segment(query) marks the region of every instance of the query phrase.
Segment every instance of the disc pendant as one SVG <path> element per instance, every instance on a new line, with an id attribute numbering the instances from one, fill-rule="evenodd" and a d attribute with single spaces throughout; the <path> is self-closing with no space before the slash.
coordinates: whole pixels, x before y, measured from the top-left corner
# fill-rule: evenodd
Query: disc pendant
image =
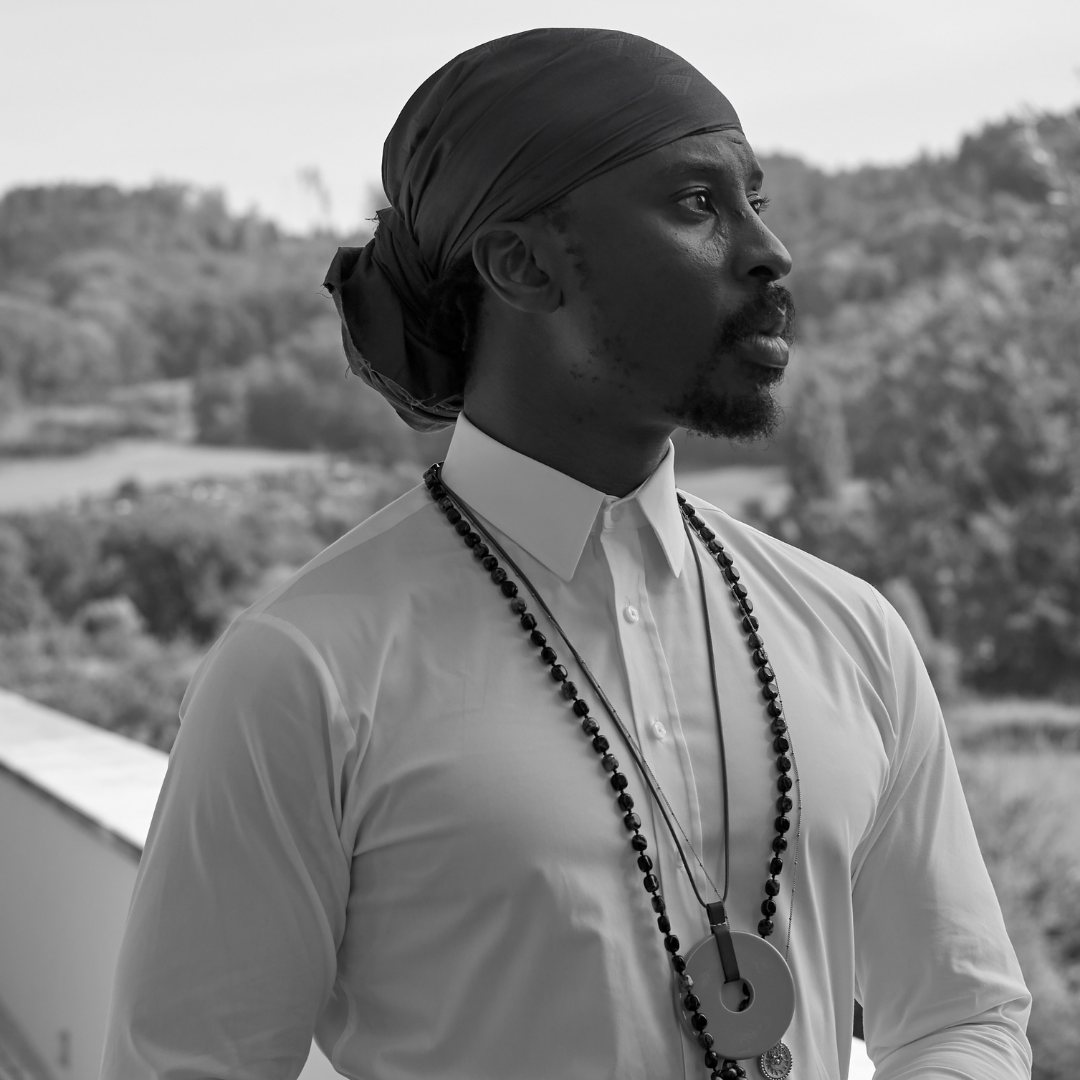
<path id="1" fill-rule="evenodd" d="M 758 1064 L 762 1073 L 768 1080 L 786 1080 L 792 1070 L 792 1056 L 790 1051 L 782 1041 L 778 1041 L 774 1046 L 760 1055 Z"/>
<path id="2" fill-rule="evenodd" d="M 790 1064 L 790 1054 L 780 1041 L 794 1015 L 795 996 L 793 976 L 783 956 L 766 940 L 753 934 L 732 930 L 731 937 L 738 964 L 739 979 L 726 985 L 716 940 L 710 935 L 693 948 L 686 958 L 686 972 L 693 980 L 693 992 L 702 1002 L 701 1011 L 708 1017 L 708 1030 L 714 1040 L 714 1048 L 722 1057 L 735 1059 L 758 1058 L 763 1062 L 768 1055 L 774 1055 L 778 1065 L 786 1058 Z M 787 1077 L 786 1070 L 774 1076 Z M 774 1074 L 765 1072 L 771 1080 Z"/>

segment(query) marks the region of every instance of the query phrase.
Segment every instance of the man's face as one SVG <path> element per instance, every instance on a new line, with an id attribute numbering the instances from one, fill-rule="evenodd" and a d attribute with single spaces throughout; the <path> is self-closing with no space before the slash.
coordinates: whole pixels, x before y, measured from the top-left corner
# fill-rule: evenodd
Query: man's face
<path id="1" fill-rule="evenodd" d="M 747 439 L 769 433 L 780 414 L 770 389 L 781 380 L 794 330 L 794 309 L 789 293 L 774 283 L 790 271 L 790 255 L 760 219 L 762 174 L 751 149 L 737 131 L 687 137 L 600 176 L 573 191 L 566 201 L 568 251 L 578 268 L 563 290 L 563 316 L 580 344 L 569 371 L 578 415 L 601 422 L 615 417 L 633 427 L 685 426 L 708 435 Z"/>

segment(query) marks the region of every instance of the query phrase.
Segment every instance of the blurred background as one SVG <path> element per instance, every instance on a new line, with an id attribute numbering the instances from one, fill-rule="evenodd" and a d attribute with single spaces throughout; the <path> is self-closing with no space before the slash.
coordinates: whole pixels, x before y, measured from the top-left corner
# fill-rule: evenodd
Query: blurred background
<path id="1" fill-rule="evenodd" d="M 411 434 L 377 395 L 346 374 L 335 312 L 319 285 L 337 245 L 364 243 L 381 204 L 381 142 L 410 92 L 455 53 L 490 38 L 540 25 L 614 26 L 656 39 L 684 55 L 731 97 L 765 169 L 769 224 L 791 251 L 802 332 L 783 392 L 787 421 L 768 444 L 738 446 L 679 435 L 676 454 L 682 486 L 881 587 L 910 625 L 940 693 L 977 833 L 1035 1003 L 1030 1026 L 1037 1080 L 1073 1080 L 1080 1051 L 1080 831 L 1072 808 L 1080 772 L 1080 12 L 1073 0 L 911 0 L 903 5 L 775 0 L 768 5 L 592 0 L 540 4 L 243 0 L 3 0 L 5 56 L 0 72 L 0 689 L 0 1063 L 0 1078 L 95 1077 L 114 950 L 184 688 L 200 658 L 237 611 L 416 480 L 449 439 Z"/>

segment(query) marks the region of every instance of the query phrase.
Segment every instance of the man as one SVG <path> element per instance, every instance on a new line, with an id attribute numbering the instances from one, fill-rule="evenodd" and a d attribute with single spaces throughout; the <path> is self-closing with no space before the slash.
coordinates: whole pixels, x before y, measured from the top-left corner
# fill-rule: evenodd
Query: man
<path id="1" fill-rule="evenodd" d="M 490 43 L 454 59 L 416 91 L 387 140 L 383 180 L 392 203 L 364 251 L 341 251 L 329 274 L 351 364 L 418 428 L 457 422 L 445 467 L 337 542 L 231 626 L 193 681 L 140 871 L 117 978 L 103 1073 L 107 1078 L 295 1078 L 313 1034 L 340 1073 L 363 1080 L 758 1077 L 837 1080 L 847 1074 L 853 996 L 863 1003 L 868 1048 L 883 1079 L 1029 1076 L 1028 995 L 977 846 L 938 705 L 907 630 L 875 589 L 675 490 L 670 435 L 677 425 L 740 439 L 770 431 L 792 332 L 788 253 L 760 219 L 762 174 L 730 103 L 687 63 L 653 43 L 611 31 L 539 30 Z"/>

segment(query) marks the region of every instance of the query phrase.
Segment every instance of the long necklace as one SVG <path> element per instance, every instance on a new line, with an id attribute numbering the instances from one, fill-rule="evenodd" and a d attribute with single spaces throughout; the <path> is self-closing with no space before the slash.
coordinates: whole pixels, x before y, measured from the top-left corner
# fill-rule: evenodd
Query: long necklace
<path id="1" fill-rule="evenodd" d="M 725 905 L 729 852 L 726 778 L 725 782 L 725 891 L 722 899 L 695 850 L 693 854 L 718 898 L 710 904 L 702 898 L 674 826 L 679 822 L 640 750 L 609 699 L 531 582 L 462 500 L 442 480 L 441 463 L 431 466 L 423 478 L 430 495 L 506 599 L 573 711 L 598 754 L 631 835 L 631 844 L 674 971 L 684 1012 L 704 1054 L 711 1080 L 739 1080 L 747 1075 L 736 1059 L 756 1056 L 763 1074 L 771 1080 L 785 1080 L 792 1067 L 791 1053 L 780 1039 L 794 1014 L 794 982 L 784 957 L 765 939 L 773 933 L 779 882 L 790 824 L 793 754 L 780 694 L 748 592 L 723 545 L 682 496 L 677 496 L 684 520 L 717 563 L 731 591 L 752 654 L 772 732 L 778 774 L 774 840 L 757 936 L 730 929 Z M 613 720 L 653 796 L 687 870 L 695 896 L 708 915 L 711 934 L 684 957 L 671 925 L 645 837 L 628 788 L 629 782 L 595 720 L 521 596 L 492 550 L 496 551 L 520 579 L 563 640 Z M 719 697 L 704 581 L 696 548 L 691 542 L 702 588 L 714 699 L 719 720 Z M 719 1008 L 712 1025 L 701 1009 L 703 995 Z M 741 1000 L 733 1011 L 724 1000 L 727 986 L 741 993 Z M 693 847 L 679 823 L 679 829 L 692 852 Z"/>

